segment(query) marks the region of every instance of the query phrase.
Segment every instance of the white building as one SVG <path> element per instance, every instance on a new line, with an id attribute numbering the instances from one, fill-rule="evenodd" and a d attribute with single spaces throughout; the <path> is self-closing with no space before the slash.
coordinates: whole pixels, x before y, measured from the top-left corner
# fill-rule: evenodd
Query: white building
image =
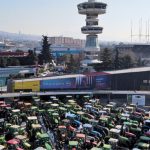
<path id="1" fill-rule="evenodd" d="M 83 64 L 81 65 L 87 68 L 85 69 L 91 70 L 92 68 L 93 67 L 89 67 L 89 65 L 102 62 L 98 60 L 98 56 L 100 49 L 98 42 L 98 34 L 101 34 L 103 30 L 103 28 L 99 26 L 99 21 L 98 16 L 103 14 L 107 12 L 106 11 L 107 4 L 100 2 L 99 2 L 95 0 L 88 0 L 88 2 L 84 2 L 77 5 L 79 14 L 84 15 L 86 15 L 86 25 L 80 29 L 83 34 L 87 34 L 86 38 L 85 53 L 85 58 L 81 63 Z"/>

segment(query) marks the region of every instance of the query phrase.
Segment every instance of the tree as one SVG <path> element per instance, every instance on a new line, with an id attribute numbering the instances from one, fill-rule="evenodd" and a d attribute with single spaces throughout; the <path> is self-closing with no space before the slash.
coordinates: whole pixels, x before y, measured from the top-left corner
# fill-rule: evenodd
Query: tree
<path id="1" fill-rule="evenodd" d="M 59 56 L 57 58 L 57 64 L 62 64 L 66 63 L 70 61 L 69 59 L 70 59 L 68 54 L 63 54 L 65 55 Z"/>
<path id="2" fill-rule="evenodd" d="M 35 51 L 31 50 L 28 50 L 28 54 L 29 53 L 27 57 L 28 63 L 28 65 L 35 65 L 35 63 L 37 59 Z"/>
<path id="3" fill-rule="evenodd" d="M 13 58 L 6 58 L 7 60 L 7 66 L 19 66 L 20 64 L 19 60 L 17 58 L 11 57 Z"/>
<path id="4" fill-rule="evenodd" d="M 47 36 L 43 36 L 42 43 L 42 48 L 40 56 L 39 54 L 40 61 L 39 59 L 40 63 L 48 63 L 52 61 L 51 53 L 50 46 L 51 44 L 48 43 L 48 37 Z"/>
<path id="5" fill-rule="evenodd" d="M 140 56 L 137 60 L 136 65 L 138 67 L 142 67 L 147 65 L 145 64 L 149 63 L 145 60 L 142 60 Z"/>
<path id="6" fill-rule="evenodd" d="M 35 65 L 37 60 L 37 56 L 35 50 L 28 50 L 28 55 L 25 57 L 16 58 L 19 60 L 21 66 L 22 64 L 23 66 L 26 65 Z"/>
<path id="7" fill-rule="evenodd" d="M 80 59 L 79 55 L 72 55 L 71 53 L 69 61 L 67 64 L 67 70 L 72 73 L 76 73 L 79 72 L 80 64 Z"/>
<path id="8" fill-rule="evenodd" d="M 101 56 L 102 65 L 101 63 L 102 70 L 111 70 L 112 68 L 112 54 L 110 49 L 106 48 L 102 51 Z"/>
<path id="9" fill-rule="evenodd" d="M 121 69 L 125 69 L 134 67 L 134 61 L 130 55 L 127 54 L 123 56 L 122 59 L 121 65 Z"/>
<path id="10" fill-rule="evenodd" d="M 75 62 L 73 55 L 71 53 L 69 61 L 67 64 L 67 70 L 70 72 L 74 72 L 74 68 Z"/>
<path id="11" fill-rule="evenodd" d="M 115 51 L 115 56 L 113 61 L 113 65 L 115 65 L 112 67 L 116 70 L 121 69 L 121 57 L 119 52 L 117 48 Z"/>
<path id="12" fill-rule="evenodd" d="M 11 66 L 20 66 L 20 63 L 18 59 L 17 58 L 13 58 L 15 59 L 12 59 Z"/>
<path id="13" fill-rule="evenodd" d="M 7 65 L 7 58 L 3 57 L 1 57 L 0 60 L 0 67 L 6 67 Z"/>

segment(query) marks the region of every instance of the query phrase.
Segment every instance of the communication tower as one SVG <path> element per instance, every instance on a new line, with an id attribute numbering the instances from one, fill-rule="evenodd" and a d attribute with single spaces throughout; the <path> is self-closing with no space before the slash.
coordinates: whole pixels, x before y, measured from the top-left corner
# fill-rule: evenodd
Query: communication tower
<path id="1" fill-rule="evenodd" d="M 99 26 L 99 21 L 98 16 L 106 13 L 106 10 L 107 4 L 100 2 L 99 2 L 95 0 L 88 0 L 88 2 L 85 2 L 78 4 L 78 13 L 82 15 L 86 15 L 86 25 L 81 28 L 81 32 L 84 34 L 88 34 L 86 36 L 86 43 L 84 53 L 85 53 L 85 57 L 83 61 L 81 63 L 82 67 L 87 69 L 90 70 L 93 68 L 91 66 L 94 64 L 98 64 L 102 62 L 102 61 L 98 60 L 99 56 L 100 49 L 98 41 L 98 34 L 101 34 L 104 28 Z"/>

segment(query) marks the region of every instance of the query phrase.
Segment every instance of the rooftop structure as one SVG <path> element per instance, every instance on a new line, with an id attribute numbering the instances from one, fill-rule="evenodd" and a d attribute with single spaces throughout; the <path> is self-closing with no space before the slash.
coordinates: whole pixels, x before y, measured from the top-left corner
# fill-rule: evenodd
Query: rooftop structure
<path id="1" fill-rule="evenodd" d="M 77 5 L 79 14 L 84 15 L 86 15 L 86 26 L 85 26 L 81 28 L 81 32 L 84 34 L 87 34 L 86 38 L 85 53 L 85 59 L 81 62 L 82 64 L 82 66 L 84 66 L 88 68 L 88 65 L 100 63 L 102 62 L 98 60 L 98 56 L 100 49 L 98 42 L 98 34 L 101 34 L 103 30 L 103 28 L 99 26 L 98 22 L 99 22 L 98 16 L 106 13 L 106 10 L 107 4 L 100 2 L 99 2 L 95 0 L 88 0 L 88 2 L 84 2 Z"/>
<path id="2" fill-rule="evenodd" d="M 0 42 L 0 51 L 1 51 L 12 48 L 15 46 L 9 43 L 4 42 Z"/>
<path id="3" fill-rule="evenodd" d="M 5 51 L 1 51 L 3 52 L 0 52 L 0 57 L 24 57 L 28 56 L 28 52 L 20 52 L 22 51 L 18 52 Z"/>
<path id="4" fill-rule="evenodd" d="M 110 71 L 105 71 L 105 73 L 112 74 L 124 74 L 128 73 L 128 74 L 132 73 L 145 72 L 150 72 L 150 67 L 143 67 L 139 68 L 132 68 L 120 70 Z"/>

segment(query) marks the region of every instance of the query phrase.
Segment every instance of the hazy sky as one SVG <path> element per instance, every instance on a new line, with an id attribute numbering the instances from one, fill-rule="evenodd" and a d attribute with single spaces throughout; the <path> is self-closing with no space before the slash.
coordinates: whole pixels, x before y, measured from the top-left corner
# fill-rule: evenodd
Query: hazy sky
<path id="1" fill-rule="evenodd" d="M 85 35 L 81 35 L 80 28 L 85 25 L 85 15 L 78 15 L 77 4 L 87 0 L 1 0 L 0 11 L 0 30 L 5 31 L 18 33 L 20 31 L 22 33 L 42 35 L 42 34 L 46 34 L 50 36 L 71 36 L 75 38 L 85 38 Z M 106 2 L 108 5 L 107 9 L 107 13 L 99 17 L 101 26 L 104 27 L 103 34 L 99 35 L 99 39 L 104 40 L 110 40 L 114 41 L 117 40 L 121 41 L 122 40 L 126 40 L 130 41 L 130 24 L 131 20 L 133 21 L 134 33 L 137 34 L 139 29 L 139 21 L 141 17 L 143 21 L 143 32 L 145 35 L 145 26 L 147 20 L 150 19 L 150 0 L 101 0 L 102 2 Z"/>

